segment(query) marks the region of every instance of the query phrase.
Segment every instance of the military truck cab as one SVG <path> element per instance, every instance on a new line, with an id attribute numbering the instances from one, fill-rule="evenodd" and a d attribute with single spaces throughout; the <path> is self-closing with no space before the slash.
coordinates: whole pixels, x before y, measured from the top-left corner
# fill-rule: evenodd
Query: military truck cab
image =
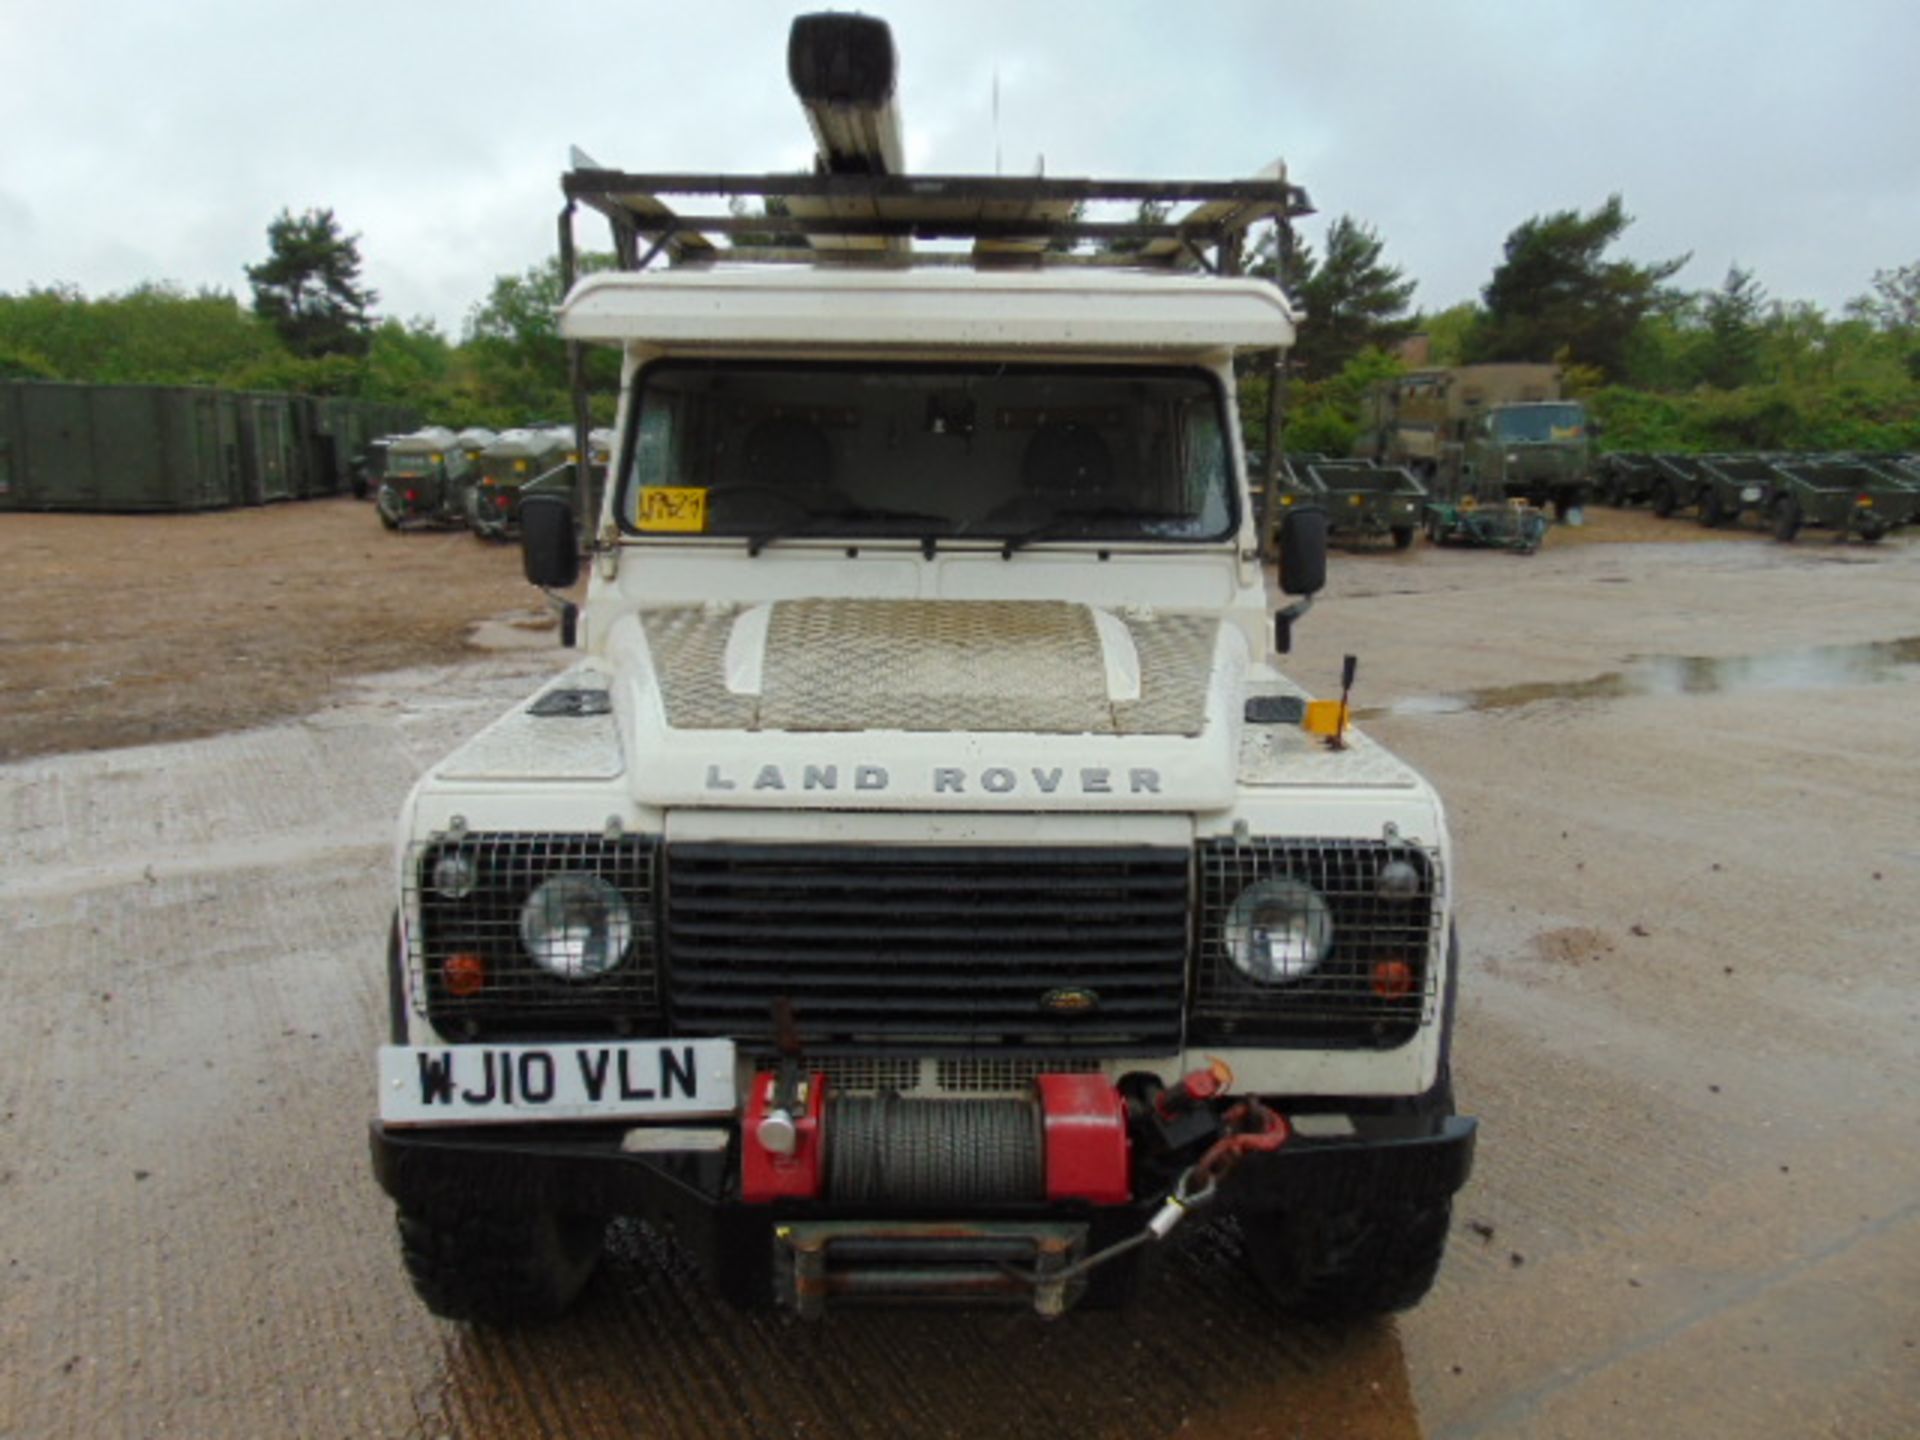
<path id="1" fill-rule="evenodd" d="M 1580 402 L 1563 397 L 1561 370 L 1551 365 L 1504 363 L 1415 371 L 1381 385 L 1371 398 L 1371 449 L 1388 463 L 1409 465 L 1424 475 L 1442 500 L 1489 502 L 1517 500 L 1552 510 L 1557 519 L 1573 520 L 1589 501 L 1593 487 L 1592 424 Z"/>

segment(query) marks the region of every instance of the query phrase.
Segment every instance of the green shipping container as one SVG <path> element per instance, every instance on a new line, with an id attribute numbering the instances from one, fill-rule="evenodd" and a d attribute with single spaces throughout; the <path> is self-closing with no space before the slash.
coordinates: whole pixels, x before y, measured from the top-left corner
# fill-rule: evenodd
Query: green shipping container
<path id="1" fill-rule="evenodd" d="M 218 508 L 233 502 L 234 436 L 217 392 L 180 387 L 142 386 L 93 386 L 52 382 L 18 382 L 0 388 L 0 436 L 8 453 L 6 492 L 0 503 L 10 508 L 140 512 Z"/>
<path id="2" fill-rule="evenodd" d="M 20 442 L 18 437 L 19 415 L 16 386 L 0 384 L 0 510 L 27 508 L 24 478 L 19 466 Z"/>
<path id="3" fill-rule="evenodd" d="M 282 394 L 242 392 L 235 395 L 238 429 L 243 503 L 257 505 L 291 499 L 294 494 L 293 436 L 290 397 Z"/>

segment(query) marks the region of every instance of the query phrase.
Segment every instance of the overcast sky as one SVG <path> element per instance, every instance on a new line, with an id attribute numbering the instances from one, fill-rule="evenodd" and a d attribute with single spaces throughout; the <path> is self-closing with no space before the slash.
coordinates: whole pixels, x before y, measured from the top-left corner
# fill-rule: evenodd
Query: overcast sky
<path id="1" fill-rule="evenodd" d="M 1304 228 L 1311 242 L 1342 212 L 1374 225 L 1430 310 L 1477 296 L 1516 223 L 1552 208 L 1590 209 L 1618 190 L 1636 219 L 1619 253 L 1648 260 L 1692 252 L 1678 284 L 1712 287 L 1733 263 L 1752 269 L 1771 296 L 1839 308 L 1881 269 L 1920 259 L 1920 4 L 1913 0 L 1454 0 L 1189 0 L 1185 3 L 900 0 L 870 9 L 894 25 L 911 166 L 946 173 L 994 168 L 993 77 L 1000 76 L 999 148 L 1007 171 L 1075 175 L 1233 179 L 1281 156 L 1322 212 Z M 381 315 L 430 316 L 453 338 L 496 274 L 524 269 L 552 252 L 559 177 L 571 143 L 624 170 L 800 169 L 812 149 L 784 75 L 786 25 L 800 7 L 733 0 L 550 4 L 241 0 L 0 1 L 0 291 L 65 280 L 95 296 L 156 278 L 247 293 L 242 266 L 264 256 L 266 224 L 281 207 L 329 206 L 359 242 Z"/>

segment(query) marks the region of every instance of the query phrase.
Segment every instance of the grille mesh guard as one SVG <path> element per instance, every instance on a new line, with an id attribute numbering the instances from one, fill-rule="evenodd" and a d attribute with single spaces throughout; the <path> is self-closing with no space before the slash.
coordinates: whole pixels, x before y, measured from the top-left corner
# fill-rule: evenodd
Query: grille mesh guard
<path id="1" fill-rule="evenodd" d="M 1436 957 L 1444 911 L 1444 878 L 1438 854 L 1422 847 L 1384 840 L 1258 839 L 1203 841 L 1198 854 L 1201 919 L 1196 953 L 1189 1042 L 1247 1041 L 1290 1046 L 1382 1048 L 1403 1043 L 1435 1019 L 1437 991 Z M 1229 957 L 1225 935 L 1227 915 L 1240 893 L 1257 880 L 1287 876 L 1305 882 L 1327 899 L 1333 919 L 1332 953 L 1312 975 L 1286 986 L 1258 985 L 1242 976 Z M 1379 872 L 1391 860 L 1406 860 L 1421 877 L 1417 892 L 1408 899 L 1389 899 L 1379 894 Z M 1410 971 L 1404 994 L 1383 993 L 1374 987 L 1374 964 L 1398 961 Z"/>
<path id="2" fill-rule="evenodd" d="M 680 1034 L 726 1034 L 760 1046 L 771 1040 L 774 1002 L 787 996 L 808 1054 L 1040 1054 L 1163 1055 L 1178 1051 L 1189 934 L 1190 851 L 1163 847 L 936 847 L 699 844 L 672 845 L 667 851 L 664 936 L 670 1021 Z"/>
<path id="3" fill-rule="evenodd" d="M 556 833 L 478 832 L 438 837 L 411 845 L 404 871 L 410 992 L 414 1007 L 448 1035 L 533 1033 L 582 1029 L 616 1033 L 658 1025 L 660 1013 L 655 955 L 657 841 L 651 837 Z M 624 900 L 630 920 L 630 939 L 621 962 L 602 976 L 562 980 L 536 965 L 521 940 L 521 917 L 526 901 L 544 881 L 565 873 L 592 875 L 612 885 Z M 478 957 L 485 983 L 472 994 L 456 994 L 448 982 L 447 962 L 457 955 Z M 473 865 L 470 894 L 445 894 L 434 878 L 442 859 L 461 856 Z"/>

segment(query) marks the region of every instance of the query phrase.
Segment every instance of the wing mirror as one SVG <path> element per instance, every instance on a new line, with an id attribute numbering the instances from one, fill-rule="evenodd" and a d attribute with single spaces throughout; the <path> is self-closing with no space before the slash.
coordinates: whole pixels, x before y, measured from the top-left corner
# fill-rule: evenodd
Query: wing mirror
<path id="1" fill-rule="evenodd" d="M 1324 588 L 1326 579 L 1328 520 L 1325 511 L 1316 505 L 1290 506 L 1282 518 L 1277 549 L 1281 590 L 1288 595 L 1309 596 Z"/>
<path id="2" fill-rule="evenodd" d="M 1311 609 L 1313 596 L 1324 587 L 1326 578 L 1328 519 L 1324 510 L 1314 505 L 1289 507 L 1281 523 L 1277 546 L 1280 583 L 1283 593 L 1303 597 L 1275 614 L 1275 650 L 1281 654 L 1290 654 L 1292 625 Z"/>
<path id="3" fill-rule="evenodd" d="M 572 504 L 557 494 L 534 492 L 522 494 L 520 512 L 524 572 L 529 581 L 542 589 L 559 608 L 562 646 L 572 648 L 577 642 L 578 607 L 552 592 L 569 588 L 579 579 L 580 555 Z"/>
<path id="4" fill-rule="evenodd" d="M 572 505 L 560 495 L 535 492 L 522 495 L 520 507 L 524 572 L 529 582 L 543 589 L 558 590 L 570 588 L 578 578 L 580 565 L 578 540 Z"/>

